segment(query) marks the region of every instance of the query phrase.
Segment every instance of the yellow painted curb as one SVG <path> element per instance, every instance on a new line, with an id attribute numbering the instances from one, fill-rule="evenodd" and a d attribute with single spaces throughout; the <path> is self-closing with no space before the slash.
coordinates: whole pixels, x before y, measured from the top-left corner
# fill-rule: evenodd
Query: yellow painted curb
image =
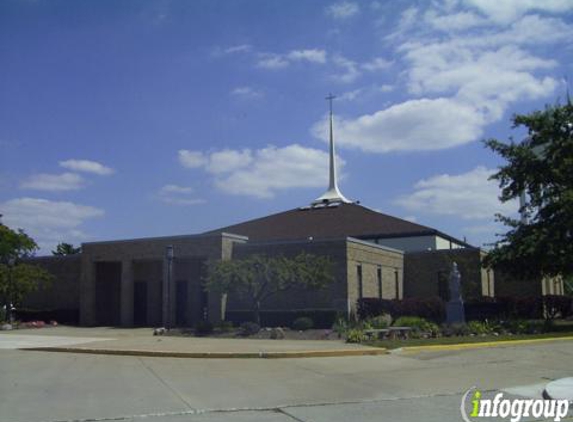
<path id="1" fill-rule="evenodd" d="M 364 356 L 388 354 L 388 351 L 384 348 L 372 348 L 345 350 L 326 350 L 304 351 L 280 352 L 187 352 L 159 351 L 107 349 L 64 347 L 34 347 L 30 348 L 23 348 L 19 350 L 88 354 L 125 356 L 152 357 L 177 358 L 225 359 L 238 358 L 264 358 L 269 359 L 292 358 L 331 357 Z"/>
<path id="2" fill-rule="evenodd" d="M 509 340 L 491 341 L 472 343 L 465 343 L 445 345 L 412 346 L 401 347 L 401 350 L 405 352 L 430 351 L 437 351 L 458 350 L 478 348 L 499 347 L 517 345 L 559 341 L 566 340 L 573 340 L 573 336 L 566 336 L 562 337 L 555 337 L 536 339 Z"/>

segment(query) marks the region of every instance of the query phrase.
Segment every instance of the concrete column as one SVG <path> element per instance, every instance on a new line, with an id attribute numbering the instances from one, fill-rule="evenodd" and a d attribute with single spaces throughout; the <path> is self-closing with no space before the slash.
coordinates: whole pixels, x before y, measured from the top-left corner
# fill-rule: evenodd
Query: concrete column
<path id="1" fill-rule="evenodd" d="M 133 326 L 134 306 L 134 291 L 133 268 L 133 262 L 130 260 L 123 260 L 121 264 L 121 293 L 120 304 L 121 326 L 125 327 L 129 327 Z"/>

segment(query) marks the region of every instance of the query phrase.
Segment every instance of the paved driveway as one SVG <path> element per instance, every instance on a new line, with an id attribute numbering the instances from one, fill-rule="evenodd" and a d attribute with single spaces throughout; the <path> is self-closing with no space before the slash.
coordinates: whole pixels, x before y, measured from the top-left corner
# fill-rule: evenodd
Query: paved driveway
<path id="1" fill-rule="evenodd" d="M 0 350 L 0 422 L 49 422 L 60 421 L 113 420 L 145 422 L 216 421 L 303 421 L 307 422 L 366 421 L 424 421 L 460 421 L 460 397 L 467 389 L 475 385 L 491 394 L 498 390 L 524 395 L 539 395 L 540 387 L 550 380 L 573 375 L 573 341 L 563 341 L 543 344 L 478 350 L 354 357 L 269 360 L 253 359 L 181 359 L 86 355 L 9 350 Z"/>

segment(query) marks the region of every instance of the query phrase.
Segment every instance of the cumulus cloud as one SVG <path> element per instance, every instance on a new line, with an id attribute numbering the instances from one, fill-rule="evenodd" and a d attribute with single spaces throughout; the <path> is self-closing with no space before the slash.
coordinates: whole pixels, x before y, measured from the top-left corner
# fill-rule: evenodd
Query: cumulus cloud
<path id="1" fill-rule="evenodd" d="M 343 1 L 332 4 L 326 8 L 326 14 L 335 19 L 341 20 L 350 18 L 356 15 L 361 11 L 357 3 L 345 1 Z"/>
<path id="2" fill-rule="evenodd" d="M 337 144 L 346 147 L 355 148 L 367 152 L 385 153 L 395 151 L 437 150 L 457 146 L 480 138 L 482 134 L 483 116 L 475 112 L 474 108 L 454 100 L 446 98 L 411 100 L 390 107 L 380 111 L 354 119 L 336 118 L 335 123 L 335 129 Z M 315 137 L 328 141 L 327 116 L 313 127 L 312 132 Z"/>
<path id="3" fill-rule="evenodd" d="M 203 166 L 206 162 L 206 158 L 202 152 L 186 150 L 178 150 L 178 160 L 183 167 L 190 168 L 197 168 Z"/>
<path id="4" fill-rule="evenodd" d="M 193 192 L 194 190 L 192 187 L 175 185 L 176 184 L 168 184 L 163 186 L 160 190 L 160 194 L 166 195 L 167 194 L 189 194 Z"/>
<path id="5" fill-rule="evenodd" d="M 324 64 L 326 61 L 326 51 L 317 49 L 306 49 L 304 50 L 294 50 L 287 54 L 287 58 L 292 61 L 306 61 L 316 63 Z"/>
<path id="6" fill-rule="evenodd" d="M 496 182 L 488 179 L 496 171 L 480 166 L 468 172 L 456 175 L 442 174 L 418 181 L 414 187 L 414 192 L 396 199 L 393 203 L 418 214 L 430 214 L 448 216 L 454 216 L 466 220 L 493 220 L 496 213 L 507 215 L 515 213 L 518 208 L 517 203 L 511 202 L 502 204 L 499 200 L 499 188 Z"/>
<path id="7" fill-rule="evenodd" d="M 506 24 L 515 20 L 531 11 L 553 13 L 560 13 L 573 10 L 573 2 L 570 0 L 545 0 L 541 1 L 535 0 L 506 0 L 502 1 L 494 0 L 466 0 L 467 4 L 472 6 L 484 14 L 493 21 L 499 24 Z"/>
<path id="8" fill-rule="evenodd" d="M 285 147 L 270 146 L 256 150 L 226 150 L 202 154 L 205 159 L 202 168 L 213 176 L 213 182 L 218 189 L 230 194 L 250 196 L 260 198 L 271 198 L 278 192 L 295 188 L 323 187 L 327 185 L 329 155 L 325 151 L 309 148 L 297 144 L 293 144 Z M 339 167 L 343 168 L 344 162 L 338 158 Z"/>
<path id="9" fill-rule="evenodd" d="M 114 173 L 114 169 L 107 167 L 100 163 L 95 161 L 78 159 L 69 159 L 71 160 L 61 161 L 60 160 L 59 165 L 64 168 L 75 171 L 82 172 L 90 173 L 100 175 L 109 175 Z"/>
<path id="10" fill-rule="evenodd" d="M 426 7 L 411 7 L 403 12 L 393 33 L 385 38 L 395 47 L 397 60 L 404 69 L 400 77 L 412 98 L 359 116 L 339 118 L 336 125 L 337 137 L 340 146 L 354 147 L 369 152 L 432 150 L 455 147 L 480 139 L 486 127 L 504 118 L 511 107 L 520 101 L 546 99 L 552 96 L 560 82 L 550 73 L 558 64 L 554 58 L 544 54 L 544 48 L 573 38 L 573 26 L 556 17 L 526 13 L 531 10 L 558 11 L 565 7 L 561 1 L 546 7 L 530 3 L 506 25 L 500 26 L 491 20 L 485 10 L 503 2 L 488 3 L 476 1 L 473 10 L 462 9 L 458 2 L 432 3 Z M 331 62 L 342 71 L 332 76 L 337 82 L 353 83 L 363 72 L 381 70 L 393 64 L 380 57 L 362 64 L 334 54 Z M 324 119 L 313 126 L 312 133 L 325 140 Z M 350 101 L 360 92 L 356 89 L 343 94 L 343 98 Z M 392 89 L 388 84 L 383 91 Z"/>
<path id="11" fill-rule="evenodd" d="M 96 207 L 61 201 L 52 201 L 44 199 L 24 197 L 9 200 L 0 204 L 0 212 L 3 216 L 3 223 L 14 229 L 21 228 L 37 241 L 43 253 L 53 249 L 58 242 L 80 242 L 88 236 L 81 230 L 81 226 L 85 221 L 104 216 L 104 211 Z"/>
<path id="12" fill-rule="evenodd" d="M 317 49 L 301 49 L 297 50 L 292 50 L 286 54 L 270 53 L 260 53 L 258 56 L 257 67 L 272 70 L 282 69 L 287 67 L 294 62 L 305 62 L 319 64 L 324 64 L 327 60 L 327 54 L 325 50 Z"/>
<path id="13" fill-rule="evenodd" d="M 84 180 L 79 174 L 66 172 L 61 174 L 44 174 L 46 173 L 32 175 L 20 183 L 20 187 L 24 189 L 47 191 L 54 191 L 52 192 L 63 191 L 77 190 L 84 187 Z"/>

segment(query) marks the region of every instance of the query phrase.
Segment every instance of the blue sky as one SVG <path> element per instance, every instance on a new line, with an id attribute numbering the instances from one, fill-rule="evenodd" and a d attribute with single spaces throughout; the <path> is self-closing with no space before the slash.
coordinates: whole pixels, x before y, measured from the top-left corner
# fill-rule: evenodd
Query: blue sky
<path id="1" fill-rule="evenodd" d="M 498 187 L 487 178 L 501 162 L 480 143 L 485 138 L 523 137 L 523 133 L 511 130 L 511 114 L 533 111 L 566 96 L 566 78 L 573 74 L 573 0 L 321 1 L 111 1 L 5 0 L 0 3 L 0 209 L 4 224 L 25 229 L 47 254 L 60 240 L 77 244 L 85 241 L 196 233 L 308 204 L 325 190 L 327 183 L 326 94 L 335 93 L 335 133 L 344 195 L 376 210 L 427 225 L 477 245 L 495 240 L 495 212 L 512 213 L 516 205 L 497 202 Z"/>

